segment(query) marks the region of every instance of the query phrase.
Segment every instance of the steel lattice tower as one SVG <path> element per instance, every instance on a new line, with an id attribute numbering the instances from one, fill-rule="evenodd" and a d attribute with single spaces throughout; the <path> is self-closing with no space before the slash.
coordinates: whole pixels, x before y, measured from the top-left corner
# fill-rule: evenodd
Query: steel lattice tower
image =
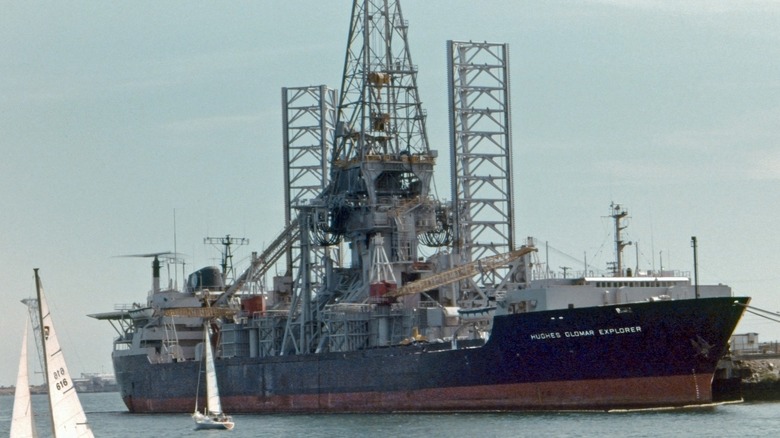
<path id="1" fill-rule="evenodd" d="M 327 185 L 329 177 L 329 154 L 332 149 L 332 144 L 336 119 L 336 91 L 324 85 L 289 88 L 282 89 L 283 116 L 284 175 L 285 181 L 285 225 L 289 225 L 297 215 L 293 210 L 294 206 L 314 199 L 322 194 Z M 322 273 L 320 262 L 327 249 L 320 246 L 312 246 L 310 259 L 313 263 L 313 282 L 320 282 Z M 287 275 L 293 276 L 293 266 L 298 265 L 300 242 L 287 251 Z"/>
<path id="2" fill-rule="evenodd" d="M 363 160 L 369 154 L 391 155 L 428 153 L 428 144 L 425 130 L 424 115 L 419 98 L 416 77 L 416 68 L 412 63 L 407 37 L 408 23 L 404 21 L 398 1 L 376 0 L 356 0 L 353 5 L 347 52 L 344 69 L 339 108 L 339 136 L 334 153 L 335 160 Z"/>
<path id="3" fill-rule="evenodd" d="M 452 196 L 456 218 L 455 235 L 455 249 L 466 262 L 514 250 L 513 213 L 510 94 L 508 45 L 502 44 L 448 41 L 448 76 L 450 116 Z M 485 272 L 478 282 L 486 286 L 500 284 L 502 271 Z"/>

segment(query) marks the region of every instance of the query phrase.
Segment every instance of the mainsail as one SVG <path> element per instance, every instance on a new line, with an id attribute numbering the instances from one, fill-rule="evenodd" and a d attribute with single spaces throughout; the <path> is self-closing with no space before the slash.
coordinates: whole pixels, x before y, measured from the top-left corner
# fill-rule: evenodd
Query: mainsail
<path id="1" fill-rule="evenodd" d="M 28 363 L 27 352 L 28 334 L 29 318 L 24 331 L 18 371 L 16 383 L 10 436 L 12 438 L 28 438 L 37 436 L 35 428 L 32 410 L 28 374 Z"/>
<path id="2" fill-rule="evenodd" d="M 206 357 L 206 381 L 207 409 L 210 414 L 218 415 L 222 414 L 222 411 L 219 394 L 215 367 L 210 338 L 207 325 L 204 324 Z"/>
<path id="3" fill-rule="evenodd" d="M 37 269 L 35 274 L 41 325 L 41 333 L 44 356 L 44 370 L 47 382 L 53 434 L 56 438 L 69 437 L 94 437 L 91 429 L 87 423 L 87 419 L 68 371 L 64 356 L 59 344 L 40 280 Z"/>

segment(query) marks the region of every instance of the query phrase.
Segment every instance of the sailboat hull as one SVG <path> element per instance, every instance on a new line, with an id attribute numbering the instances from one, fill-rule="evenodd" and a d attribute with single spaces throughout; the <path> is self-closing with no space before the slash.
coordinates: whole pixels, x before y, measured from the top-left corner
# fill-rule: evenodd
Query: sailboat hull
<path id="1" fill-rule="evenodd" d="M 231 430 L 235 427 L 231 417 L 225 417 L 225 419 L 218 419 L 196 412 L 192 416 L 196 424 L 195 427 L 196 430 Z"/>

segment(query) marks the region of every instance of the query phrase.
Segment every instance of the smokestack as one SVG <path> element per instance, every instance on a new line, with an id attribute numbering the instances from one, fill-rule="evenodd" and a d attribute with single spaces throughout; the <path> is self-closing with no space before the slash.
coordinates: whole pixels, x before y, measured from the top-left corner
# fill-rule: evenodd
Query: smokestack
<path id="1" fill-rule="evenodd" d="M 161 268 L 160 262 L 157 256 L 155 256 L 152 265 L 153 272 L 153 276 L 152 289 L 153 293 L 156 293 L 160 291 L 160 266 Z"/>

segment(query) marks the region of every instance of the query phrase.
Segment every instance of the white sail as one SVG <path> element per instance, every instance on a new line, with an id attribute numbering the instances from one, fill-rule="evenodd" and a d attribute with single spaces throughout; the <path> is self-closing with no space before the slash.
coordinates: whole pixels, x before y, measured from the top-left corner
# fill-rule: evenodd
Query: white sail
<path id="1" fill-rule="evenodd" d="M 25 325 L 16 384 L 11 426 L 10 435 L 11 438 L 26 438 L 37 437 L 33 417 L 28 375 L 28 362 L 27 353 L 28 333 L 29 319 L 27 324 Z"/>
<path id="2" fill-rule="evenodd" d="M 51 410 L 53 435 L 57 438 L 70 437 L 94 437 L 74 386 L 55 332 L 48 306 L 36 271 L 36 284 L 41 324 L 41 332 L 44 356 L 44 368 L 48 390 L 49 401 Z"/>
<path id="3" fill-rule="evenodd" d="M 222 413 L 214 361 L 210 338 L 208 331 L 208 326 L 204 325 L 205 338 L 206 364 L 206 381 L 207 409 L 209 413 L 218 415 Z"/>
<path id="4" fill-rule="evenodd" d="M 234 426 L 232 417 L 225 415 L 222 411 L 218 388 L 213 352 L 210 339 L 208 322 L 204 322 L 204 329 L 205 360 L 206 364 L 206 390 L 207 406 L 202 415 L 198 410 L 197 405 L 197 396 L 195 411 L 192 416 L 196 424 L 196 429 L 213 429 L 232 430 Z"/>

